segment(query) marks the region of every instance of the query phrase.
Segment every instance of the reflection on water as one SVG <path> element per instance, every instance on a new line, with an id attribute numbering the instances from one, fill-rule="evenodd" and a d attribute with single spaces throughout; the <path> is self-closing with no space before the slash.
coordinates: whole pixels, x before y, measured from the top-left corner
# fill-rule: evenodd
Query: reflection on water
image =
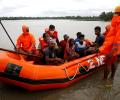
<path id="1" fill-rule="evenodd" d="M 118 67 L 115 77 L 114 81 L 113 86 L 107 86 L 105 85 L 109 85 L 113 82 L 109 80 L 108 82 L 103 81 L 102 78 L 103 74 L 103 70 L 99 71 L 100 72 L 96 72 L 91 76 L 90 76 L 85 79 L 83 79 L 76 83 L 66 88 L 62 89 L 44 90 L 45 91 L 29 92 L 27 91 L 18 87 L 13 86 L 9 86 L 1 83 L 0 86 L 0 100 L 33 100 L 120 100 L 119 97 L 120 99 L 120 68 Z"/>
<path id="2" fill-rule="evenodd" d="M 97 72 L 90 76 L 85 79 L 83 79 L 76 83 L 66 88 L 62 89 L 58 89 L 48 90 L 33 92 L 29 92 L 25 90 L 18 87 L 6 85 L 2 83 L 0 83 L 0 100 L 120 100 L 120 68 L 118 67 L 113 84 L 113 86 L 105 86 L 106 84 L 108 85 L 112 83 L 111 81 L 105 82 L 102 80 L 103 74 L 103 70 Z M 75 37 L 75 34 L 72 34 L 80 31 L 86 34 L 87 38 L 92 38 L 90 39 L 94 40 L 93 30 L 96 25 L 100 25 L 102 28 L 103 29 L 104 24 L 105 26 L 105 22 L 97 22 L 88 21 L 90 22 L 84 21 L 86 22 L 80 21 L 76 21 L 52 20 L 47 20 L 49 21 L 43 20 L 44 21 L 40 20 L 41 21 L 5 21 L 4 24 L 7 30 L 10 34 L 14 42 L 16 41 L 16 39 L 21 31 L 21 26 L 23 23 L 27 23 L 30 27 L 31 32 L 35 34 L 36 40 L 38 39 L 41 33 L 43 33 L 44 28 L 53 23 L 57 28 L 58 29 L 60 34 L 60 38 L 62 38 L 62 35 L 65 33 L 69 33 L 70 37 Z M 2 42 L 0 42 L 0 47 L 8 48 L 12 49 L 13 48 L 10 43 L 10 42 L 6 36 L 2 28 L 0 26 L 0 31 L 1 33 L 0 38 Z M 88 34 L 86 33 L 89 32 Z"/>

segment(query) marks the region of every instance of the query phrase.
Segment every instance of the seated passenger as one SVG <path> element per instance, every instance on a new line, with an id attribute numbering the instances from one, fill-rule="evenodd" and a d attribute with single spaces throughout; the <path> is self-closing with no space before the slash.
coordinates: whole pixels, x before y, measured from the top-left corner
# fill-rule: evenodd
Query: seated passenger
<path id="1" fill-rule="evenodd" d="M 61 56 L 59 57 L 64 58 L 64 53 L 68 39 L 69 39 L 69 36 L 66 34 L 63 36 L 64 40 L 61 40 L 59 46 L 59 52 Z"/>
<path id="2" fill-rule="evenodd" d="M 87 52 L 87 55 L 94 53 L 95 50 L 99 48 L 99 47 L 103 45 L 104 39 L 104 37 L 101 33 L 101 27 L 97 26 L 94 28 L 95 34 L 97 36 L 95 42 L 94 41 L 94 46 L 89 48 L 86 52 Z"/>
<path id="3" fill-rule="evenodd" d="M 55 29 L 55 26 L 54 25 L 50 25 L 49 28 L 50 29 L 45 29 L 45 30 L 50 36 L 51 37 L 53 38 L 51 39 L 55 39 L 58 46 L 59 46 L 59 44 L 58 33 Z"/>
<path id="4" fill-rule="evenodd" d="M 47 46 L 48 48 L 48 45 L 50 41 L 51 38 L 48 33 L 44 33 L 42 38 L 41 36 L 39 39 L 39 49 L 43 51 Z"/>
<path id="5" fill-rule="evenodd" d="M 67 42 L 64 54 L 64 58 L 66 62 L 67 61 L 73 60 L 79 57 L 79 54 L 75 52 L 75 43 L 74 39 L 70 38 L 72 39 L 68 39 L 70 40 Z"/>
<path id="6" fill-rule="evenodd" d="M 81 34 L 83 33 L 79 32 L 76 34 L 77 38 L 76 37 L 75 42 L 80 42 L 80 35 L 83 35 Z"/>
<path id="7" fill-rule="evenodd" d="M 46 64 L 49 64 L 56 65 L 64 63 L 64 60 L 60 58 L 57 57 L 57 53 L 55 47 L 55 41 L 51 40 L 48 47 L 47 48 L 46 47 L 44 51 Z"/>
<path id="8" fill-rule="evenodd" d="M 61 40 L 60 43 L 60 47 L 64 50 L 65 50 L 67 42 L 69 38 L 70 37 L 66 34 L 63 36 L 64 40 Z"/>
<path id="9" fill-rule="evenodd" d="M 84 35 L 82 33 L 80 36 L 80 41 L 75 43 L 76 47 L 75 47 L 77 54 L 78 52 L 81 57 L 85 55 L 85 51 L 87 48 L 87 44 L 84 38 Z"/>
<path id="10" fill-rule="evenodd" d="M 95 30 L 95 35 L 97 36 L 95 41 L 96 45 L 96 47 L 98 47 L 102 46 L 104 41 L 104 37 L 101 33 L 101 27 L 97 26 L 96 26 L 94 30 Z"/>
<path id="11" fill-rule="evenodd" d="M 24 52 L 27 53 L 35 53 L 36 51 L 36 47 L 35 46 L 36 42 L 35 44 L 35 39 L 33 35 L 30 33 L 29 34 L 29 30 L 28 26 L 24 25 L 23 24 L 22 29 L 23 33 L 18 37 L 16 46 L 18 51 Z"/>

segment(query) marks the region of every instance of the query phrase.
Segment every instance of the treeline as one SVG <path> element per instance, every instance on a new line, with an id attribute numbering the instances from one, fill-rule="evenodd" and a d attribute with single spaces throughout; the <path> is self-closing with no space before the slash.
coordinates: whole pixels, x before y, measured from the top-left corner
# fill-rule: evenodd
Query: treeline
<path id="1" fill-rule="evenodd" d="M 110 21 L 112 18 L 113 14 L 114 13 L 110 12 L 105 13 L 107 12 L 102 12 L 99 16 L 100 19 L 104 21 Z"/>
<path id="2" fill-rule="evenodd" d="M 110 12 L 105 13 L 107 12 L 103 12 L 98 16 L 91 16 L 93 17 L 89 16 L 83 16 L 85 17 L 81 16 L 72 16 L 58 17 L 0 17 L 0 20 L 31 20 L 44 19 L 65 19 L 78 20 L 92 21 L 99 21 L 97 20 L 102 21 L 100 20 L 104 21 L 108 21 L 111 20 L 111 19 L 113 15 L 113 14 L 114 13 Z"/>

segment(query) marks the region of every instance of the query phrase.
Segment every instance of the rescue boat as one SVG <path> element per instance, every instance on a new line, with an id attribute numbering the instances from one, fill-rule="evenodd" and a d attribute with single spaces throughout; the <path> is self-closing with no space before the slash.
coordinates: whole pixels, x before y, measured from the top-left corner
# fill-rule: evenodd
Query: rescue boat
<path id="1" fill-rule="evenodd" d="M 0 53 L 0 81 L 5 83 L 15 85 L 26 89 L 31 91 L 48 89 L 59 88 L 64 88 L 70 85 L 75 82 L 79 81 L 81 79 L 86 77 L 90 75 L 94 72 L 102 68 L 102 65 L 106 64 L 105 63 L 105 55 L 94 54 L 84 57 L 68 62 L 65 63 L 61 65 L 36 65 L 32 62 L 34 61 L 26 61 L 18 54 L 7 52 L 6 53 L 5 51 Z"/>

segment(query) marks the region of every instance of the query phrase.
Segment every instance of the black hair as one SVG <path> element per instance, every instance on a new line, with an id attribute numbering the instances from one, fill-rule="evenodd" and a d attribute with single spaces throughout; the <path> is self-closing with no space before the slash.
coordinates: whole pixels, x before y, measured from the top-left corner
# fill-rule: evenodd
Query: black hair
<path id="1" fill-rule="evenodd" d="M 49 33 L 43 33 L 43 38 L 47 37 L 45 35 Z"/>
<path id="2" fill-rule="evenodd" d="M 55 26 L 54 25 L 50 25 L 49 28 L 50 29 L 55 29 Z"/>
<path id="3" fill-rule="evenodd" d="M 69 43 L 70 45 L 71 41 L 74 41 L 74 39 L 72 38 L 69 39 Z"/>
<path id="4" fill-rule="evenodd" d="M 80 36 L 82 33 L 81 32 L 77 32 L 77 36 Z"/>
<path id="5" fill-rule="evenodd" d="M 81 34 L 80 37 L 85 37 L 85 35 L 83 34 Z"/>
<path id="6" fill-rule="evenodd" d="M 93 29 L 101 31 L 101 27 L 99 26 L 97 26 Z"/>

